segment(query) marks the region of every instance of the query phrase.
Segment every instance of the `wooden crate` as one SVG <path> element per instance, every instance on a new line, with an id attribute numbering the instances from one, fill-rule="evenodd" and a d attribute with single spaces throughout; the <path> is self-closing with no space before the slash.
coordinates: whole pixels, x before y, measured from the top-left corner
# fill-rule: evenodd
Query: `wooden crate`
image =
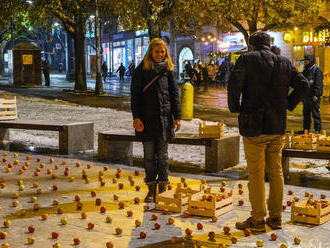
<path id="1" fill-rule="evenodd" d="M 211 217 L 215 216 L 217 217 L 230 211 L 233 209 L 233 203 L 232 190 L 228 188 L 225 188 L 225 192 L 218 191 L 214 188 L 207 188 L 204 193 L 203 191 L 194 194 L 189 198 L 188 205 L 188 212 L 192 215 Z M 202 198 L 212 197 L 212 200 L 206 200 Z"/>
<path id="2" fill-rule="evenodd" d="M 188 201 L 191 195 L 203 190 L 204 186 L 202 185 L 201 185 L 199 190 L 194 190 L 189 187 L 184 187 L 182 183 L 178 183 L 176 188 L 175 189 L 173 188 L 164 192 L 160 194 L 159 195 L 158 190 L 157 188 L 155 203 L 155 208 L 158 210 L 162 210 L 166 209 L 169 211 L 179 213 L 188 209 Z"/>
<path id="3" fill-rule="evenodd" d="M 300 203 L 295 203 L 294 201 L 291 210 L 291 221 L 296 222 L 300 222 L 309 224 L 313 224 L 317 225 L 322 224 L 330 220 L 330 203 L 327 201 L 316 201 L 311 199 L 302 202 Z M 309 204 L 310 201 L 314 202 L 314 205 Z M 324 206 L 326 207 L 322 207 L 322 203 Z"/>
<path id="4" fill-rule="evenodd" d="M 219 138 L 223 136 L 224 134 L 224 122 L 222 121 L 216 123 L 218 124 L 207 124 L 206 121 L 203 121 L 199 123 L 199 137 L 204 138 Z"/>
<path id="5" fill-rule="evenodd" d="M 325 133 L 324 136 L 325 137 L 319 137 L 319 139 L 317 143 L 317 150 L 319 151 L 323 151 L 330 152 L 330 136 L 328 137 L 325 136 Z"/>
<path id="6" fill-rule="evenodd" d="M 319 134 L 319 135 L 312 133 L 308 133 L 306 129 L 305 132 L 303 135 L 294 136 L 292 139 L 292 143 L 291 148 L 296 149 L 317 150 L 317 141 L 320 139 L 322 139 L 326 136 L 323 134 Z"/>
<path id="7" fill-rule="evenodd" d="M 286 133 L 285 136 L 285 138 L 284 149 L 291 148 L 292 146 L 292 140 L 294 136 L 294 130 L 290 130 L 292 131 L 290 133 Z"/>
<path id="8" fill-rule="evenodd" d="M 0 120 L 11 120 L 16 119 L 18 118 L 17 114 L 16 97 L 15 95 L 13 98 L 9 98 L 5 96 L 4 98 L 0 98 Z"/>

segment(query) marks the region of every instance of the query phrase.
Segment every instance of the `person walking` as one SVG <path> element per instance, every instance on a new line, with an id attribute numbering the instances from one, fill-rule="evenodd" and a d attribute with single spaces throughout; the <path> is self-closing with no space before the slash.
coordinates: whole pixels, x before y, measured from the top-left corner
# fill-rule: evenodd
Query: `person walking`
<path id="1" fill-rule="evenodd" d="M 236 222 L 236 228 L 243 230 L 248 228 L 252 231 L 265 231 L 265 223 L 273 229 L 279 229 L 283 226 L 281 221 L 284 183 L 281 160 L 286 128 L 286 117 L 288 108 L 291 112 L 304 97 L 308 90 L 309 85 L 307 80 L 291 63 L 288 59 L 282 56 L 278 56 L 270 51 L 270 37 L 266 32 L 258 31 L 250 35 L 249 42 L 251 51 L 240 56 L 235 65 L 233 72 L 230 77 L 228 87 L 228 105 L 231 112 L 239 113 L 239 130 L 243 138 L 245 156 L 247 161 L 248 179 L 249 198 L 252 210 L 248 219 L 242 222 Z M 269 217 L 264 221 L 266 214 L 265 191 L 265 167 L 267 167 L 270 188 L 268 205 Z M 288 95 L 290 86 L 294 90 Z"/>
<path id="2" fill-rule="evenodd" d="M 102 71 L 103 81 L 106 82 L 106 78 L 108 74 L 108 68 L 106 62 L 104 61 L 101 67 Z"/>
<path id="3" fill-rule="evenodd" d="M 314 121 L 314 132 L 317 134 L 321 132 L 320 104 L 322 93 L 323 95 L 323 73 L 319 67 L 315 63 L 314 56 L 308 55 L 304 57 L 304 65 L 303 75 L 306 77 L 310 84 L 310 89 L 308 93 L 303 101 L 303 129 L 309 131 L 311 127 L 311 114 Z"/>
<path id="4" fill-rule="evenodd" d="M 122 62 L 119 68 L 118 68 L 116 72 L 120 72 L 119 73 L 120 78 L 119 81 L 124 81 L 124 76 L 126 69 L 123 65 L 123 64 Z"/>
<path id="5" fill-rule="evenodd" d="M 45 81 L 45 85 L 49 87 L 50 85 L 50 65 L 48 60 L 47 58 L 43 61 L 42 65 L 42 69 L 44 76 Z"/>
<path id="6" fill-rule="evenodd" d="M 145 202 L 154 202 L 157 185 L 159 193 L 165 192 L 168 182 L 168 144 L 170 140 L 174 138 L 175 132 L 179 130 L 181 125 L 181 112 L 178 88 L 175 80 L 174 71 L 174 67 L 165 42 L 159 38 L 154 38 L 151 41 L 143 60 L 134 71 L 131 82 L 131 107 L 133 118 L 133 126 L 136 132 L 136 136 L 142 139 L 143 143 L 144 157 L 144 165 L 146 176 L 145 180 L 148 187 L 148 193 L 145 198 Z"/>

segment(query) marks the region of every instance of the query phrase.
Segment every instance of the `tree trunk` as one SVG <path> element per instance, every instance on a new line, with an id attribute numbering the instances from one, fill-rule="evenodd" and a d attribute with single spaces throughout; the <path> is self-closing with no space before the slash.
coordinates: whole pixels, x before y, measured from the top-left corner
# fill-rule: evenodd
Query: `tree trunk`
<path id="1" fill-rule="evenodd" d="M 102 58 L 101 53 L 101 49 L 100 30 L 99 14 L 98 5 L 98 1 L 96 0 L 95 20 L 95 30 L 96 50 L 96 58 L 97 62 L 96 69 L 96 74 L 95 93 L 96 95 L 100 95 L 103 94 L 103 85 L 101 73 L 101 60 Z"/>
<path id="2" fill-rule="evenodd" d="M 147 23 L 149 35 L 150 41 L 154 38 L 161 38 L 161 32 L 160 25 L 155 22 L 154 22 L 150 20 L 148 20 Z"/>
<path id="3" fill-rule="evenodd" d="M 75 57 L 75 90 L 84 91 L 88 90 L 87 89 L 86 77 L 85 56 L 85 33 L 80 29 L 82 28 L 78 27 L 77 28 L 74 34 Z"/>

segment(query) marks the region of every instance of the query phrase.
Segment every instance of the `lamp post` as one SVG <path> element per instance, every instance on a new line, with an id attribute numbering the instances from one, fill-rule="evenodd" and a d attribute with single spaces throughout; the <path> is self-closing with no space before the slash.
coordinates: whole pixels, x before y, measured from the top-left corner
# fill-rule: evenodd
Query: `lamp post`
<path id="1" fill-rule="evenodd" d="M 10 23 L 11 40 L 11 49 L 13 49 L 14 45 L 14 30 L 13 32 L 14 26 L 13 14 L 14 15 L 13 9 L 13 5 L 12 0 L 10 2 L 11 16 L 10 21 L 11 25 Z"/>

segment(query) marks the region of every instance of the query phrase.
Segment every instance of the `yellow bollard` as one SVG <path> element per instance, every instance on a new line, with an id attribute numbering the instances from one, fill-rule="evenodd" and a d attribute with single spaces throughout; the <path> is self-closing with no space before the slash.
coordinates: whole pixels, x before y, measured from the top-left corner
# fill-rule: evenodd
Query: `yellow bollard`
<path id="1" fill-rule="evenodd" d="M 181 87 L 181 101 L 182 117 L 180 117 L 184 120 L 192 120 L 193 118 L 193 114 L 194 90 L 192 84 L 188 81 L 186 81 Z"/>

